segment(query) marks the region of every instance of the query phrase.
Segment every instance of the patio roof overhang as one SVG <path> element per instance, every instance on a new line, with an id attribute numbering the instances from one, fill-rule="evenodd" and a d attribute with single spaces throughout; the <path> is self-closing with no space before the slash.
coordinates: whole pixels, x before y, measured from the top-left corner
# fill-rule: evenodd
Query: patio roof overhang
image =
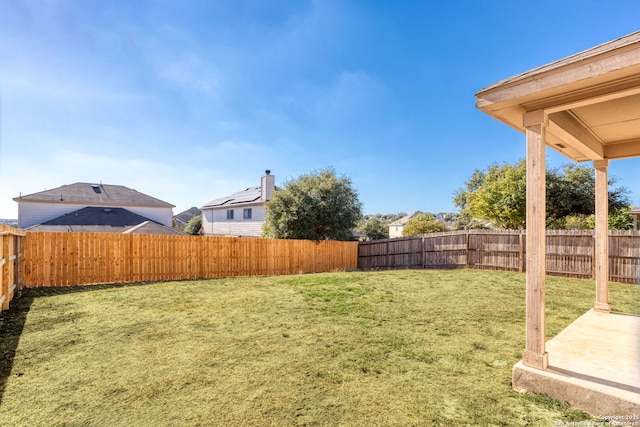
<path id="1" fill-rule="evenodd" d="M 547 381 L 539 372 L 557 371 L 558 367 L 550 363 L 546 345 L 545 297 L 546 251 L 545 237 L 546 197 L 546 146 L 550 147 L 576 161 L 593 161 L 595 172 L 595 240 L 593 256 L 596 287 L 594 312 L 610 313 L 608 282 L 609 277 L 608 254 L 608 172 L 610 160 L 640 156 L 640 31 L 499 82 L 476 93 L 476 106 L 494 118 L 526 134 L 527 199 L 526 208 L 526 338 L 522 361 L 513 368 L 513 388 L 540 392 L 562 399 L 570 395 L 574 404 L 588 410 L 593 408 L 593 394 L 577 397 L 580 393 L 574 390 L 564 395 L 559 390 L 567 386 L 567 375 L 556 375 L 554 381 Z M 640 393 L 635 392 L 633 402 L 612 398 L 612 414 L 622 407 L 640 411 Z M 533 390 L 523 378 L 530 376 L 540 382 Z M 596 379 L 601 383 L 607 379 Z"/>
<path id="2" fill-rule="evenodd" d="M 524 113 L 543 112 L 548 122 L 546 130 L 546 145 L 576 161 L 616 159 L 640 156 L 640 31 L 496 83 L 476 93 L 476 106 L 494 118 L 524 133 L 526 129 L 523 120 Z"/>

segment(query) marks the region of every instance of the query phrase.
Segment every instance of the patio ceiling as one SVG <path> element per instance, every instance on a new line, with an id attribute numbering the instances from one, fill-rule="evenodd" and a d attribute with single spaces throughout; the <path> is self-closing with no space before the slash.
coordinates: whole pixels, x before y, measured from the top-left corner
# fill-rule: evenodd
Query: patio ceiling
<path id="1" fill-rule="evenodd" d="M 640 156 L 640 31 L 499 82 L 476 93 L 476 104 L 478 108 L 498 120 L 524 133 L 526 129 L 523 117 L 525 113 L 538 112 L 544 115 L 546 124 L 546 144 L 575 161 L 616 159 Z"/>

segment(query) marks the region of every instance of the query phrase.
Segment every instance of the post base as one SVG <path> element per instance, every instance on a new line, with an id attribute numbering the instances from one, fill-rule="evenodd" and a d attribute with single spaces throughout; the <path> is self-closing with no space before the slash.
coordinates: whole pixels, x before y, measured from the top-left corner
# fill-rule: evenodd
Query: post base
<path id="1" fill-rule="evenodd" d="M 549 366 L 548 355 L 548 351 L 541 354 L 525 350 L 523 353 L 522 363 L 526 366 L 542 370 L 546 370 Z"/>

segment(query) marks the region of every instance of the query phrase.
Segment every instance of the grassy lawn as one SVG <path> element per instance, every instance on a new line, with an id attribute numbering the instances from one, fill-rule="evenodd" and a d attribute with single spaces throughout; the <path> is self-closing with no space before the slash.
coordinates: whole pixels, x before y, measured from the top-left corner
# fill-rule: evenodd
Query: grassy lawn
<path id="1" fill-rule="evenodd" d="M 0 421 L 10 426 L 241 426 L 334 425 L 377 426 L 444 425 L 551 426 L 556 421 L 580 421 L 589 417 L 540 395 L 519 395 L 511 391 L 511 369 L 524 348 L 524 274 L 468 270 L 430 271 L 405 270 L 401 271 L 339 273 L 260 278 L 242 278 L 27 291 L 0 325 Z M 549 277 L 547 281 L 548 334 L 550 338 L 594 305 L 594 281 Z M 611 301 L 613 310 L 640 313 L 640 286 L 611 284 Z"/>

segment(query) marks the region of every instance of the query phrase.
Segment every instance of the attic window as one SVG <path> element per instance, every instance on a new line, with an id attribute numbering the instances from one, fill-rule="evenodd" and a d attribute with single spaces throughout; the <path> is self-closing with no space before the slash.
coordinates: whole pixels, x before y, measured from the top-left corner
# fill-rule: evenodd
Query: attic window
<path id="1" fill-rule="evenodd" d="M 102 193 L 101 192 L 100 186 L 98 185 L 92 185 L 93 191 L 98 194 Z"/>

